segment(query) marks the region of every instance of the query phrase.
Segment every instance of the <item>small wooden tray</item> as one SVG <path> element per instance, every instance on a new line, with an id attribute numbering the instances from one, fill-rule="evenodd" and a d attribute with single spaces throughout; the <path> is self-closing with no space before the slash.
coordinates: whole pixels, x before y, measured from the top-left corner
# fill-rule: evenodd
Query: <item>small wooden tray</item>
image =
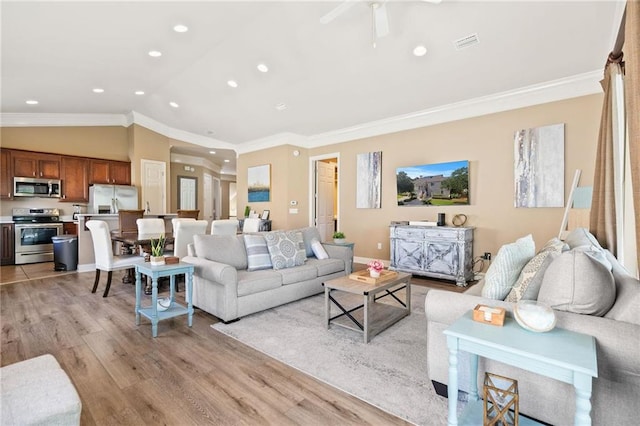
<path id="1" fill-rule="evenodd" d="M 376 278 L 370 277 L 369 272 L 367 269 L 355 272 L 349 275 L 349 278 L 358 281 L 371 284 L 375 284 L 380 282 L 385 281 L 396 276 L 398 272 L 386 270 L 381 270 L 380 277 Z"/>
<path id="2" fill-rule="evenodd" d="M 178 258 L 180 257 L 172 256 L 169 256 L 165 257 L 165 264 L 178 264 L 180 259 Z"/>
<path id="3" fill-rule="evenodd" d="M 473 320 L 483 323 L 488 324 L 499 326 L 503 326 L 506 312 L 504 308 L 495 307 L 491 307 L 486 305 L 478 304 L 473 310 Z"/>

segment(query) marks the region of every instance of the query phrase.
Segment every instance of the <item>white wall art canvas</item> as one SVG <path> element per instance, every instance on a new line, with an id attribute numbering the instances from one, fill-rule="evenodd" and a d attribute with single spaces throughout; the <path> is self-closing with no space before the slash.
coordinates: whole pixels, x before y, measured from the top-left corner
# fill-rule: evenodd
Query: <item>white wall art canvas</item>
<path id="1" fill-rule="evenodd" d="M 356 208 L 381 208 L 381 161 L 382 151 L 359 154 L 357 156 L 357 169 Z"/>
<path id="2" fill-rule="evenodd" d="M 515 179 L 515 207 L 529 208 L 536 207 L 564 207 L 564 123 L 520 130 L 515 133 L 514 143 Z"/>

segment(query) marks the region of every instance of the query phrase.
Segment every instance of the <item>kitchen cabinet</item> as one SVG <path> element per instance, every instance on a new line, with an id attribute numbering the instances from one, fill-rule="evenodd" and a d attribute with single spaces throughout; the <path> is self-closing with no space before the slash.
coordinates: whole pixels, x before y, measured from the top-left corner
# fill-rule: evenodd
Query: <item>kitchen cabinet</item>
<path id="1" fill-rule="evenodd" d="M 90 171 L 90 184 L 110 184 L 131 185 L 131 166 L 129 162 L 105 160 L 91 160 Z"/>
<path id="2" fill-rule="evenodd" d="M 11 155 L 13 170 L 13 175 L 19 177 L 33 177 L 45 179 L 60 179 L 60 166 L 61 158 L 59 155 L 55 155 L 31 152 L 16 151 L 12 151 Z"/>
<path id="3" fill-rule="evenodd" d="M 68 235 L 78 235 L 78 225 L 74 222 L 64 222 L 63 225 L 63 234 Z"/>
<path id="4" fill-rule="evenodd" d="M 11 151 L 4 149 L 0 149 L 0 199 L 12 199 L 13 183 L 13 176 L 11 164 Z"/>
<path id="5" fill-rule="evenodd" d="M 473 227 L 464 227 L 393 225 L 390 228 L 391 260 L 390 269 L 425 276 L 444 279 L 454 280 L 458 286 L 466 286 L 467 281 L 472 280 L 474 275 L 472 270 L 473 252 Z"/>
<path id="6" fill-rule="evenodd" d="M 62 189 L 60 201 L 65 202 L 89 202 L 89 168 L 90 162 L 88 159 L 80 157 L 63 157 L 61 159 L 61 173 Z"/>
<path id="7" fill-rule="evenodd" d="M 15 262 L 15 244 L 14 225 L 11 223 L 2 223 L 0 226 L 0 265 L 13 265 Z"/>

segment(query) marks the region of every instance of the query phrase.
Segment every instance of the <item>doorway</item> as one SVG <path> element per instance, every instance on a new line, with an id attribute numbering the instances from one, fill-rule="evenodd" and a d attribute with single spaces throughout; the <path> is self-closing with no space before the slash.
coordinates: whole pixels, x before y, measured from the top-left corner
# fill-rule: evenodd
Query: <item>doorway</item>
<path id="1" fill-rule="evenodd" d="M 333 153 L 320 156 L 310 157 L 310 203 L 311 207 L 310 212 L 310 223 L 317 227 L 323 242 L 331 241 L 333 232 L 339 229 L 340 222 L 339 211 L 339 153 Z"/>
<path id="2" fill-rule="evenodd" d="M 166 163 L 152 160 L 141 159 L 141 174 L 142 178 L 141 186 L 142 204 L 141 208 L 147 213 L 156 214 L 162 214 L 166 213 Z"/>

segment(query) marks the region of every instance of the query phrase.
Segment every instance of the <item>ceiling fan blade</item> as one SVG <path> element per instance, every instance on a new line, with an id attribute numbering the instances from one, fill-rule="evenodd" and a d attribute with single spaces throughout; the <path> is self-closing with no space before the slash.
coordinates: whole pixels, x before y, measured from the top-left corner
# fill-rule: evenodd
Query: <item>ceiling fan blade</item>
<path id="1" fill-rule="evenodd" d="M 334 20 L 337 17 L 343 14 L 357 3 L 357 0 L 345 0 L 340 4 L 336 7 L 320 18 L 320 24 L 327 24 Z"/>
<path id="2" fill-rule="evenodd" d="M 389 24 L 387 12 L 386 7 L 386 2 L 381 4 L 377 4 L 373 9 L 374 17 L 374 25 L 376 39 L 377 38 L 383 37 L 389 34 Z"/>

